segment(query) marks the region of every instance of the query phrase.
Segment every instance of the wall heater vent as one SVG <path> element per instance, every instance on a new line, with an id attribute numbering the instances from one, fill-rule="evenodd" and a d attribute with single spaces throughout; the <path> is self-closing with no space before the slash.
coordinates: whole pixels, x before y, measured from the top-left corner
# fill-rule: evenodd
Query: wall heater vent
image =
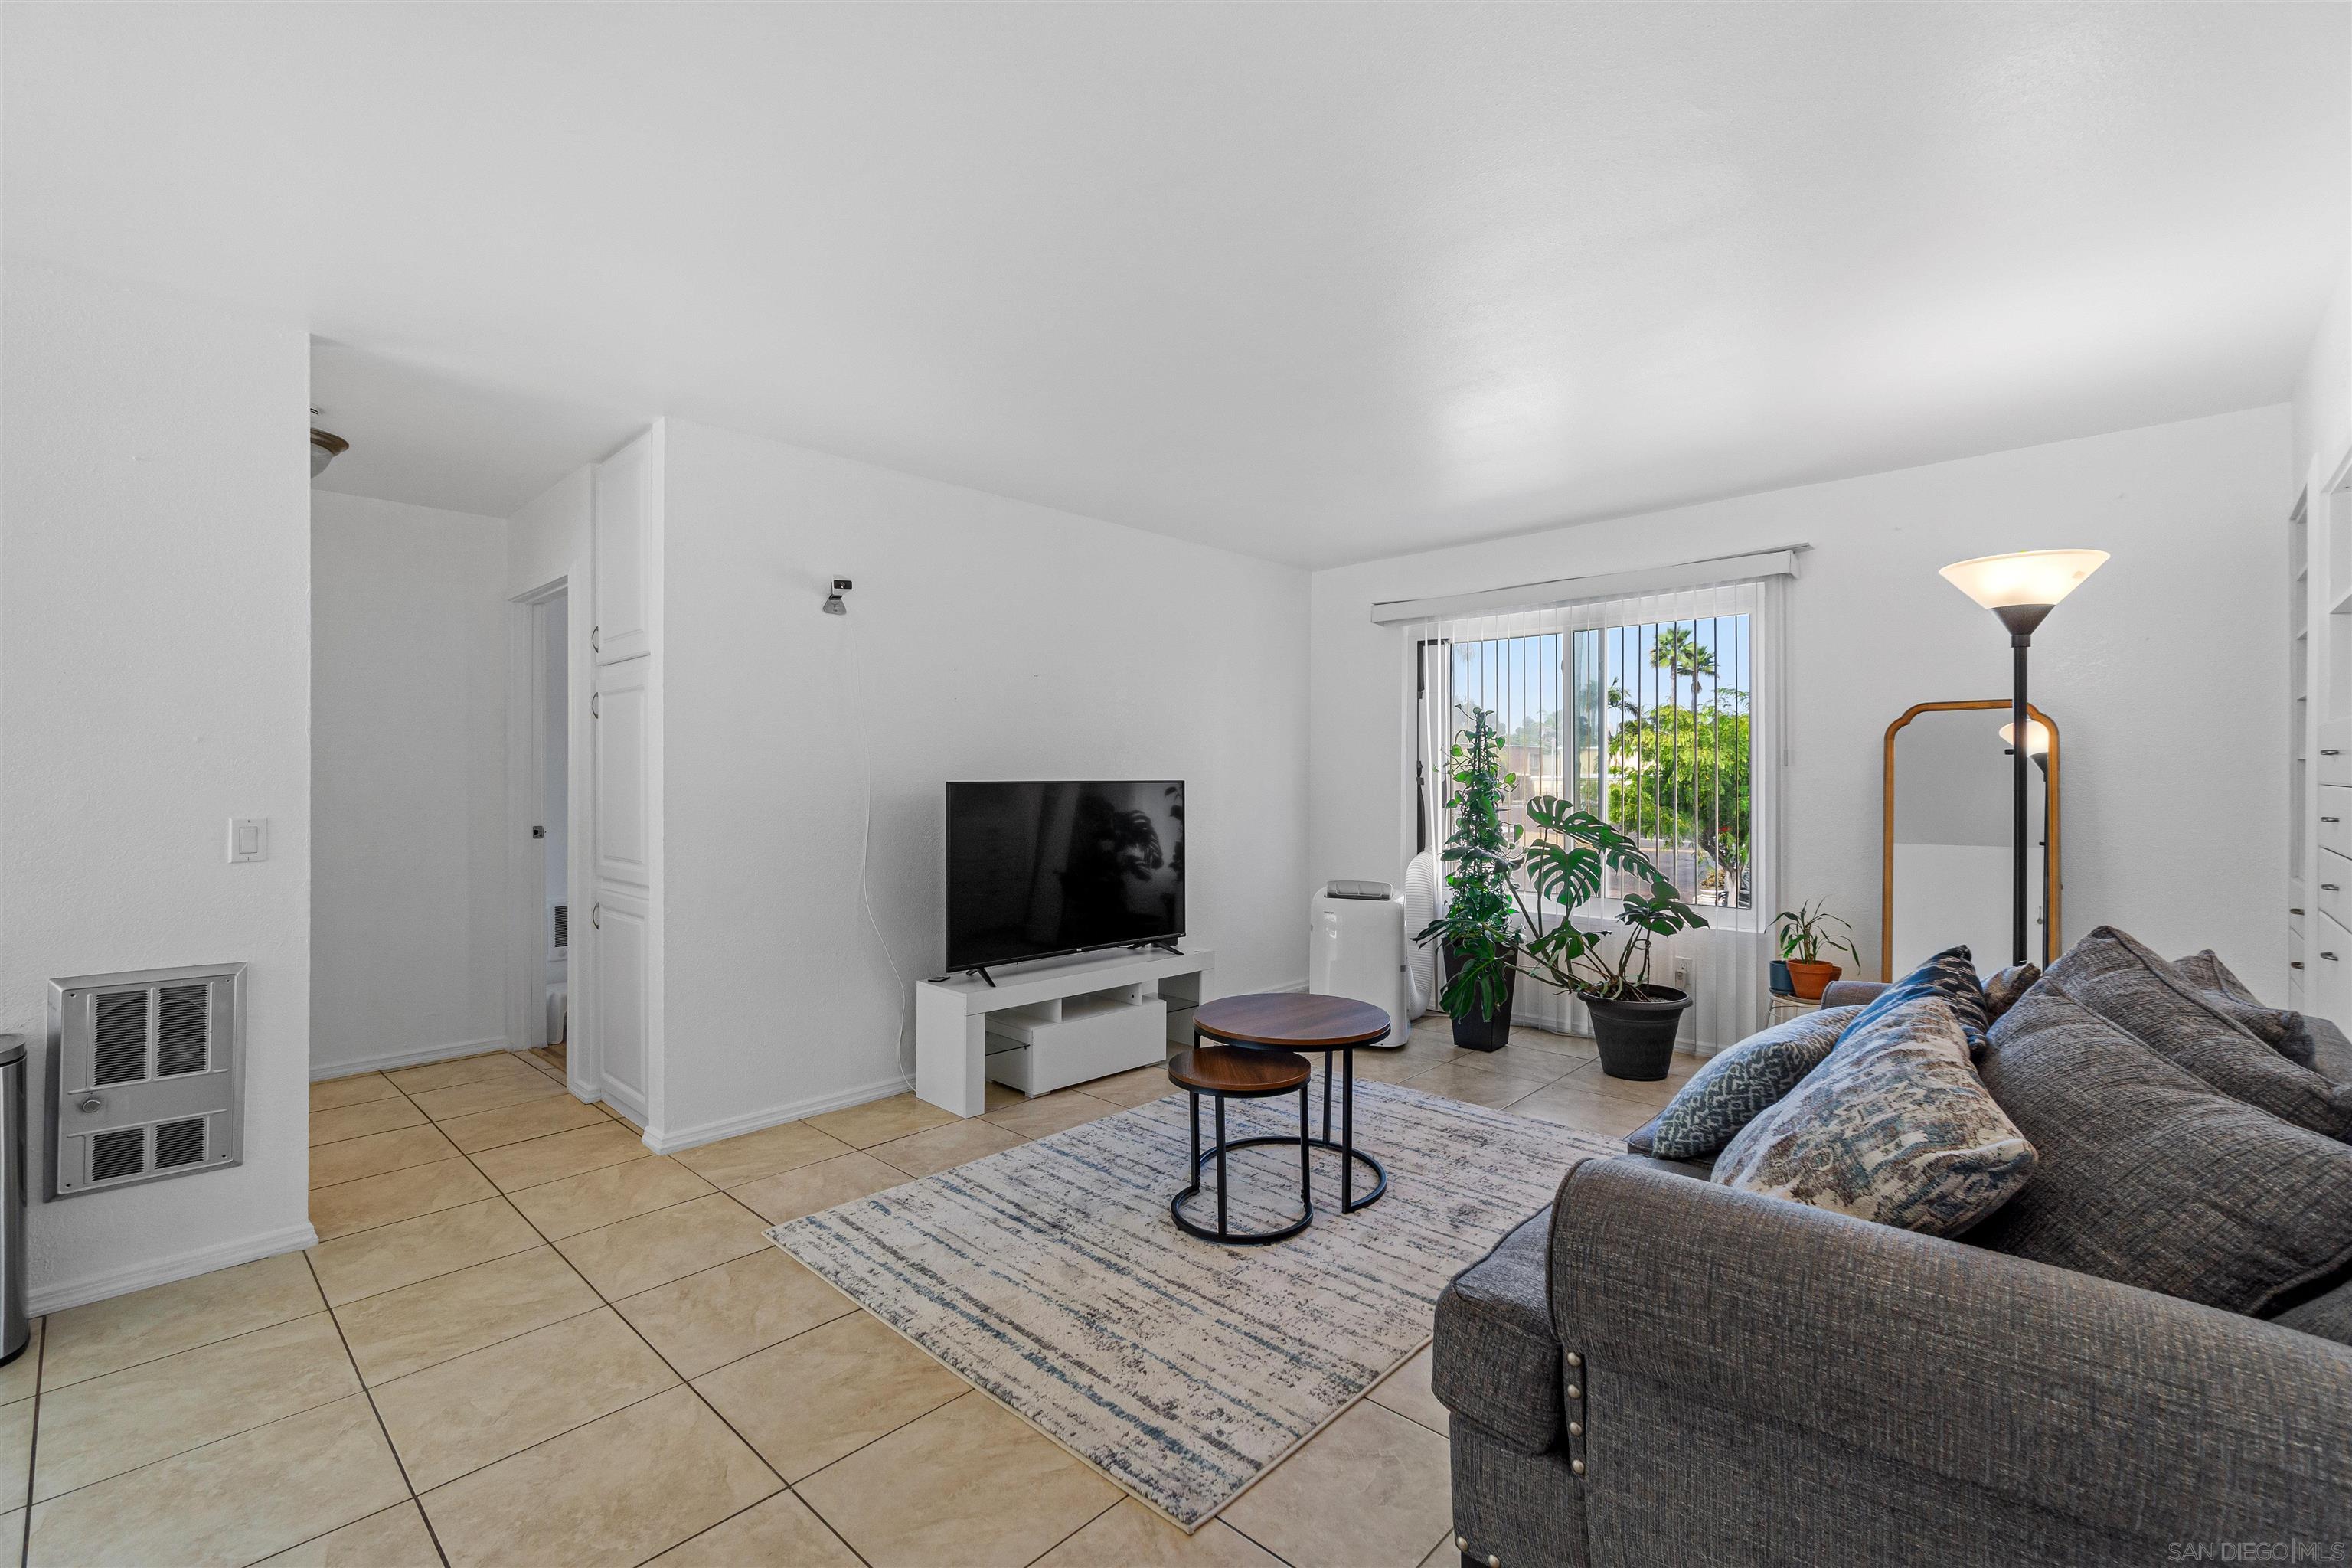
<path id="1" fill-rule="evenodd" d="M 121 973 L 57 980 L 50 987 L 48 1059 L 49 1196 L 58 1197 L 241 1163 L 244 964 Z"/>
<path id="2" fill-rule="evenodd" d="M 557 904 L 552 907 L 553 948 L 559 952 L 568 948 L 568 904 Z"/>

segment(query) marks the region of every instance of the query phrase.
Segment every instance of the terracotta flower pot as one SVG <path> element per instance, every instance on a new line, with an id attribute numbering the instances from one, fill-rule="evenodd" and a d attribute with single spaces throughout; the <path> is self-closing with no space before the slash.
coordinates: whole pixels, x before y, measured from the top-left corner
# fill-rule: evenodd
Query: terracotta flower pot
<path id="1" fill-rule="evenodd" d="M 1827 985 L 1838 979 L 1842 972 L 1841 966 L 1833 963 L 1790 960 L 1787 964 L 1795 996 L 1803 1000 L 1820 1000 Z"/>

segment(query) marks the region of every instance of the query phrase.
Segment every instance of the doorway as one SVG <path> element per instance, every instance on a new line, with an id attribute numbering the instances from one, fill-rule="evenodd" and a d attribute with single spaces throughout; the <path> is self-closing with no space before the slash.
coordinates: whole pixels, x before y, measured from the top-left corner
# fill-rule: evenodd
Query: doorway
<path id="1" fill-rule="evenodd" d="M 579 716 L 574 711 L 580 662 L 567 576 L 510 601 L 509 817 L 513 851 L 509 863 L 509 1036 L 516 1047 L 562 1075 L 576 1096 L 595 1100 L 596 1076 L 582 994 L 592 958 L 572 919 L 576 864 L 584 837 L 578 815 L 586 793 L 580 785 Z"/>
<path id="2" fill-rule="evenodd" d="M 561 591 L 537 606 L 535 635 L 543 676 L 537 684 L 543 689 L 536 721 L 541 727 L 542 813 L 539 838 L 542 863 L 541 926 L 547 938 L 541 1012 L 543 1026 L 534 1053 L 563 1070 L 569 1040 L 567 969 L 569 940 L 568 871 L 568 683 L 567 653 L 568 593 Z"/>

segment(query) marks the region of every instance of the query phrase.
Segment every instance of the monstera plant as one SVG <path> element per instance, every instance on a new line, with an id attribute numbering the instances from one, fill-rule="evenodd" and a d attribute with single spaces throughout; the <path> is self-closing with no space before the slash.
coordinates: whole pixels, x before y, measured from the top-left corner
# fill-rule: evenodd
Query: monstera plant
<path id="1" fill-rule="evenodd" d="M 1477 710 L 1452 749 L 1454 829 L 1444 852 L 1453 902 L 1416 940 L 1444 940 L 1450 975 L 1439 1001 L 1454 1020 L 1457 1043 L 1492 1049 L 1506 1042 L 1514 980 L 1521 970 L 1586 1001 L 1605 1072 L 1625 1079 L 1659 1079 L 1667 1071 L 1687 994 L 1650 982 L 1654 940 L 1706 924 L 1632 837 L 1566 798 L 1539 795 L 1526 805 L 1527 826 L 1501 822 L 1501 800 L 1516 780 L 1501 768 L 1501 745 L 1490 713 Z M 1578 925 L 1574 911 L 1599 898 L 1610 871 L 1635 886 L 1619 892 L 1615 931 Z M 1474 1012 L 1491 1045 L 1463 1037 Z"/>

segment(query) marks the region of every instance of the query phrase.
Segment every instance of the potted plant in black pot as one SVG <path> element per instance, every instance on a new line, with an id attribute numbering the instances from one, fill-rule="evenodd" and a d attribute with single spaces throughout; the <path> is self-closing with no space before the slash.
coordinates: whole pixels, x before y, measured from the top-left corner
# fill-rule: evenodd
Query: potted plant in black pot
<path id="1" fill-rule="evenodd" d="M 1454 827 L 1443 855 L 1450 897 L 1445 910 L 1415 937 L 1416 942 L 1439 941 L 1446 972 L 1438 1002 L 1453 1020 L 1453 1039 L 1458 1047 L 1487 1051 L 1502 1048 L 1508 1039 L 1519 948 L 1515 875 L 1519 828 L 1503 825 L 1502 800 L 1517 780 L 1502 767 L 1502 742 L 1489 711 L 1474 708 L 1470 723 L 1450 748 Z"/>
<path id="2" fill-rule="evenodd" d="M 1578 994 L 1586 1004 L 1604 1073 L 1627 1079 L 1663 1079 L 1671 1067 L 1675 1041 L 1691 997 L 1677 988 L 1652 984 L 1649 975 L 1653 940 L 1706 924 L 1630 836 L 1563 798 L 1540 797 L 1529 802 L 1527 814 L 1538 831 L 1523 854 L 1524 876 L 1534 899 L 1521 909 L 1528 933 L 1522 954 L 1549 983 Z M 1639 880 L 1643 889 L 1622 895 L 1617 918 L 1623 934 L 1583 930 L 1572 919 L 1573 910 L 1599 896 L 1608 868 Z"/>

